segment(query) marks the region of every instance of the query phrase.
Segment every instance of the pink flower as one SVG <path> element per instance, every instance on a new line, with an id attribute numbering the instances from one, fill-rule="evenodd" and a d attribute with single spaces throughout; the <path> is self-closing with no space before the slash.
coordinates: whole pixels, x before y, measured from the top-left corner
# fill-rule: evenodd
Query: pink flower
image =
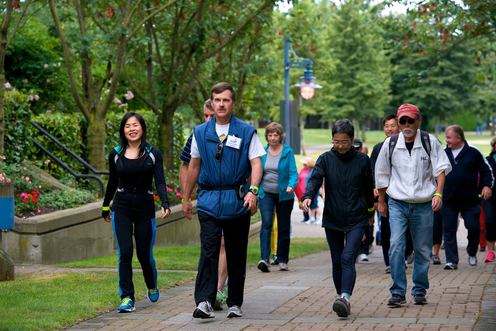
<path id="1" fill-rule="evenodd" d="M 48 69 L 49 65 L 45 63 L 43 66 L 44 69 Z"/>
<path id="2" fill-rule="evenodd" d="M 27 199 L 29 195 L 25 192 L 23 192 L 19 194 L 19 197 L 23 199 Z"/>
<path id="3" fill-rule="evenodd" d="M 172 188 L 171 188 L 168 186 L 166 186 L 166 190 L 168 194 L 169 193 L 173 191 Z"/>
<path id="4" fill-rule="evenodd" d="M 8 82 L 4 83 L 5 90 L 6 89 L 11 89 L 12 87 L 12 85 Z"/>

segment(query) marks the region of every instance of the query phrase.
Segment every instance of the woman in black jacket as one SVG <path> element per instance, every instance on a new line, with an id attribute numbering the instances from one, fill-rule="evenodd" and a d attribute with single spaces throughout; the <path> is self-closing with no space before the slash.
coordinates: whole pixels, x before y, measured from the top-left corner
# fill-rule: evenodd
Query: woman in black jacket
<path id="1" fill-rule="evenodd" d="M 335 122 L 332 128 L 332 140 L 333 146 L 331 150 L 321 155 L 318 159 L 303 198 L 303 209 L 307 211 L 311 201 L 312 197 L 316 195 L 324 179 L 325 194 L 324 209 L 322 225 L 325 229 L 327 241 L 331 252 L 333 281 L 339 296 L 333 304 L 333 309 L 339 317 L 347 317 L 350 313 L 350 301 L 356 278 L 355 261 L 365 229 L 373 222 L 373 182 L 370 161 L 367 155 L 359 152 L 353 148 L 354 128 L 351 120 L 343 119 Z"/>
<path id="2" fill-rule="evenodd" d="M 135 294 L 132 278 L 133 234 L 135 239 L 137 256 L 142 268 L 143 274 L 148 291 L 147 295 L 151 302 L 156 302 L 160 295 L 157 285 L 157 272 L 153 255 L 153 245 L 155 240 L 156 230 L 155 210 L 152 187 L 152 182 L 154 178 L 157 193 L 161 200 L 161 218 L 169 217 L 170 212 L 166 189 L 166 183 L 164 178 L 163 161 L 160 151 L 147 143 L 146 138 L 146 125 L 142 116 L 133 112 L 129 112 L 122 118 L 119 131 L 120 137 L 120 145 L 115 147 L 109 154 L 109 166 L 110 174 L 102 209 L 102 216 L 107 223 L 111 221 L 115 233 L 119 257 L 118 267 L 119 277 L 119 290 L 121 301 L 118 312 L 122 313 L 134 311 Z M 112 214 L 110 210 L 110 203 L 113 199 Z"/>

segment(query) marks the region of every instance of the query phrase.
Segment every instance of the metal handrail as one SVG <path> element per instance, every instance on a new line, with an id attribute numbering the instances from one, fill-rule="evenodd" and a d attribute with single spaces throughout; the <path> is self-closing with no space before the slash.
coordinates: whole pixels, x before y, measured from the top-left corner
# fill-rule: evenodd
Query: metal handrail
<path id="1" fill-rule="evenodd" d="M 101 197 L 104 193 L 104 185 L 102 180 L 97 176 L 89 174 L 82 174 L 75 171 L 68 165 L 52 153 L 33 137 L 32 142 L 65 170 L 75 177 L 75 178 L 92 179 L 97 181 L 99 185 Z M 72 151 L 59 141 L 53 136 L 44 129 L 37 123 L 31 120 L 31 124 L 43 134 L 51 140 L 68 154 L 81 164 L 88 170 L 95 174 L 102 174 L 107 175 L 110 173 L 107 171 L 97 170 L 92 166 Z"/>

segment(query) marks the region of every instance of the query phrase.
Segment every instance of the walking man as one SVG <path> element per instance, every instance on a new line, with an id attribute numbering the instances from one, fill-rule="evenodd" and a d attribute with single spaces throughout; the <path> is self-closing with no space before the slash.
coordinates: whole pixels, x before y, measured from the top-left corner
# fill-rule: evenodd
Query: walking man
<path id="1" fill-rule="evenodd" d="M 409 226 L 412 236 L 414 251 L 413 286 L 411 293 L 414 298 L 414 303 L 422 305 L 427 303 L 426 292 L 429 287 L 428 274 L 432 246 L 433 212 L 439 210 L 442 205 L 442 194 L 446 175 L 452 169 L 447 156 L 436 137 L 420 130 L 421 120 L 421 114 L 417 106 L 410 104 L 402 104 L 397 111 L 397 116 L 400 128 L 400 133 L 385 140 L 378 157 L 375 167 L 375 183 L 379 193 L 378 209 L 382 217 L 389 215 L 391 234 L 389 256 L 393 283 L 390 289 L 391 296 L 387 303 L 389 307 L 399 307 L 406 302 L 405 296 L 407 287 L 407 283 L 404 260 L 405 254 L 405 233 Z M 389 197 L 388 206 L 385 199 L 386 191 Z"/>
<path id="2" fill-rule="evenodd" d="M 183 210 L 187 218 L 192 219 L 192 205 L 189 198 L 194 186 L 198 181 L 198 195 L 197 206 L 200 225 L 201 253 L 195 287 L 195 301 L 197 306 L 193 313 L 194 318 L 214 318 L 212 305 L 215 301 L 217 288 L 219 254 L 222 232 L 224 236 L 229 279 L 227 303 L 228 308 L 227 317 L 241 317 L 246 270 L 247 248 L 251 214 L 256 213 L 257 205 L 258 185 L 262 176 L 261 157 L 265 151 L 256 133 L 255 129 L 233 115 L 235 92 L 229 83 L 218 83 L 211 89 L 211 98 L 215 115 L 214 119 L 195 127 L 191 147 L 191 158 L 184 190 Z"/>
<path id="3" fill-rule="evenodd" d="M 383 253 L 383 259 L 386 267 L 384 272 L 390 273 L 389 251 L 390 245 L 390 240 L 391 232 L 390 234 L 389 216 L 380 216 L 381 245 Z M 398 121 L 395 114 L 389 114 L 383 118 L 383 130 L 386 138 L 399 133 Z M 370 161 L 372 166 L 372 172 L 375 173 L 375 165 L 380 151 L 384 143 L 384 140 L 374 146 L 370 157 Z M 406 243 L 405 259 L 406 261 L 413 251 L 413 246 L 410 231 L 406 230 Z M 378 190 L 374 189 L 375 208 L 377 209 L 378 195 L 379 197 Z M 386 193 L 385 198 L 386 205 L 388 202 L 388 196 Z"/>
<path id="4" fill-rule="evenodd" d="M 452 125 L 445 128 L 446 146 L 445 151 L 450 161 L 452 168 L 451 174 L 447 175 L 443 195 L 443 206 L 441 210 L 446 261 L 445 270 L 456 270 L 459 260 L 457 242 L 458 216 L 461 212 L 468 234 L 467 252 L 469 256 L 468 261 L 469 266 L 475 266 L 477 262 L 476 254 L 478 250 L 480 230 L 480 199 L 489 200 L 492 194 L 493 176 L 492 171 L 487 161 L 480 151 L 466 142 L 463 129 L 457 125 Z"/>

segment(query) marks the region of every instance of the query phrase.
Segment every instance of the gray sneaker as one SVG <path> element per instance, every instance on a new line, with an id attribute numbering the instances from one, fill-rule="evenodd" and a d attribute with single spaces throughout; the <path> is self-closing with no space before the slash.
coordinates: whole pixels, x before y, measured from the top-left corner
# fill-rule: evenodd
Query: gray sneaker
<path id="1" fill-rule="evenodd" d="M 475 256 L 469 256 L 468 260 L 468 264 L 471 266 L 476 266 L 477 264 L 477 257 Z"/>
<path id="2" fill-rule="evenodd" d="M 279 270 L 282 271 L 286 271 L 290 270 L 288 268 L 288 264 L 286 263 L 279 263 Z"/>
<path id="3" fill-rule="evenodd" d="M 196 318 L 206 319 L 209 318 L 213 318 L 215 317 L 212 306 L 211 306 L 210 302 L 206 301 L 202 301 L 204 302 L 200 302 L 196 308 L 193 313 L 193 317 Z"/>
<path id="4" fill-rule="evenodd" d="M 235 305 L 234 305 L 230 307 L 229 306 L 227 314 L 227 318 L 240 317 L 242 317 L 242 312 L 239 306 Z"/>
<path id="5" fill-rule="evenodd" d="M 432 255 L 431 258 L 433 264 L 436 265 L 440 265 L 441 263 L 440 257 L 437 255 Z"/>

